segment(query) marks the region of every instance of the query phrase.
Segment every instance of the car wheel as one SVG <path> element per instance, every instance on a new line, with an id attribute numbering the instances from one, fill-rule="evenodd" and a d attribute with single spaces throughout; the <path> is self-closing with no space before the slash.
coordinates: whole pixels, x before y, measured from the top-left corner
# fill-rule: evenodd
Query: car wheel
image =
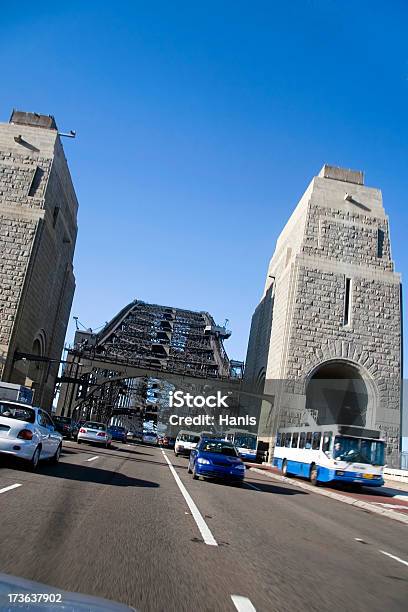
<path id="1" fill-rule="evenodd" d="M 39 463 L 41 452 L 41 448 L 38 446 L 35 450 L 33 454 L 33 456 L 29 463 L 29 469 L 34 472 L 37 468 Z"/>
<path id="2" fill-rule="evenodd" d="M 62 445 L 60 444 L 57 449 L 55 453 L 51 459 L 51 463 L 56 464 L 58 463 L 60 458 L 62 447 Z"/>
<path id="3" fill-rule="evenodd" d="M 193 479 L 197 480 L 199 478 L 197 472 L 196 474 L 196 470 L 195 465 L 192 472 L 193 476 Z"/>
<path id="4" fill-rule="evenodd" d="M 282 465 L 281 471 L 283 476 L 287 477 L 289 476 L 287 470 L 287 461 L 288 460 L 284 459 Z"/>
<path id="5" fill-rule="evenodd" d="M 191 474 L 192 472 L 190 465 L 190 461 L 188 464 L 187 470 L 188 474 Z"/>
<path id="6" fill-rule="evenodd" d="M 312 485 L 317 486 L 319 484 L 317 479 L 318 475 L 318 467 L 315 465 L 317 464 L 312 464 L 310 471 L 310 481 Z"/>
<path id="7" fill-rule="evenodd" d="M 77 439 L 77 444 L 81 444 L 81 440 Z"/>
<path id="8" fill-rule="evenodd" d="M 178 457 L 178 453 L 176 451 L 175 453 L 175 457 Z"/>

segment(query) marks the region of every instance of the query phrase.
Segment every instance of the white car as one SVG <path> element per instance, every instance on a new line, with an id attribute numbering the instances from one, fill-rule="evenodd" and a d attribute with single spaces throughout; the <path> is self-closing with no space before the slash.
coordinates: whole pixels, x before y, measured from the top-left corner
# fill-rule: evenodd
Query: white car
<path id="1" fill-rule="evenodd" d="M 190 455 L 191 450 L 196 447 L 200 439 L 200 435 L 196 433 L 189 431 L 185 430 L 181 430 L 178 434 L 175 441 L 174 451 L 176 458 L 179 454 Z"/>
<path id="2" fill-rule="evenodd" d="M 106 448 L 110 447 L 112 441 L 112 437 L 107 429 L 107 425 L 103 423 L 91 421 L 87 421 L 80 427 L 77 438 L 77 443 L 79 444 L 82 442 L 90 442 L 99 444 L 103 444 Z"/>
<path id="3" fill-rule="evenodd" d="M 48 413 L 40 408 L 17 402 L 0 400 L 0 455 L 7 455 L 25 460 L 33 470 L 37 468 L 40 459 L 49 459 L 56 463 L 60 458 L 63 436 L 56 431 L 52 420 Z"/>
<path id="4" fill-rule="evenodd" d="M 143 431 L 142 442 L 146 444 L 150 444 L 157 445 L 158 440 L 157 435 L 153 432 L 146 432 L 148 431 L 144 432 Z"/>

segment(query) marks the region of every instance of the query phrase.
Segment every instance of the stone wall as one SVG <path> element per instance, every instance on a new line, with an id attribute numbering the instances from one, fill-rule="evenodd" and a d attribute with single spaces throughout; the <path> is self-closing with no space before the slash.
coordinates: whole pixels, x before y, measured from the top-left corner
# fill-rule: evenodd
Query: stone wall
<path id="1" fill-rule="evenodd" d="M 390 244 L 389 223 L 383 207 L 380 189 L 365 187 L 362 173 L 326 167 L 312 181 L 278 239 L 275 252 L 269 266 L 264 292 L 272 290 L 274 304 L 268 356 L 265 364 L 269 388 L 281 380 L 283 384 L 277 386 L 275 418 L 271 432 L 280 424 L 291 422 L 305 412 L 307 384 L 315 369 L 328 362 L 348 363 L 356 369 L 370 388 L 370 426 L 382 429 L 392 451 L 398 446 L 400 418 L 400 389 L 402 372 L 400 278 L 394 271 Z M 345 319 L 346 278 L 349 286 L 349 320 Z M 264 354 L 261 342 L 258 354 L 253 346 L 251 353 L 259 359 Z M 259 335 L 259 330 L 251 330 L 251 336 Z"/>
<path id="2" fill-rule="evenodd" d="M 11 382 L 29 383 L 31 379 L 36 390 L 35 401 L 49 408 L 52 402 L 55 379 L 59 364 L 40 366 L 26 362 L 12 362 L 15 351 L 38 354 L 51 359 L 60 360 L 75 286 L 72 263 L 77 231 L 76 219 L 78 205 L 68 167 L 54 121 L 45 121 L 51 128 L 16 123 L 0 124 L 0 314 L 0 377 Z M 25 114 L 17 121 L 30 121 L 31 114 Z"/>

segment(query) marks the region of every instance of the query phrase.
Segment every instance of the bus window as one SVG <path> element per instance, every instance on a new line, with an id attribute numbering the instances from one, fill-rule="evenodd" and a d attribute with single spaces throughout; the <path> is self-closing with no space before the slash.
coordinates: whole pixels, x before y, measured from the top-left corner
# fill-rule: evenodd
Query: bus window
<path id="1" fill-rule="evenodd" d="M 286 434 L 284 433 L 282 433 L 281 436 L 281 446 L 285 446 L 285 438 Z"/>
<path id="2" fill-rule="evenodd" d="M 301 432 L 300 435 L 299 444 L 299 448 L 303 449 L 305 446 L 306 434 L 305 432 Z"/>
<path id="3" fill-rule="evenodd" d="M 319 450 L 320 446 L 321 434 L 321 432 L 316 432 L 314 433 L 313 434 L 312 445 L 312 449 L 315 450 Z"/>
<path id="4" fill-rule="evenodd" d="M 305 449 L 311 449 L 312 443 L 312 432 L 307 432 L 306 437 Z"/>
<path id="5" fill-rule="evenodd" d="M 291 445 L 291 440 L 292 434 L 288 432 L 287 431 L 285 438 L 285 447 L 289 448 Z"/>
<path id="6" fill-rule="evenodd" d="M 322 449 L 325 453 L 326 452 L 330 451 L 331 443 L 332 438 L 333 434 L 332 432 L 324 432 L 323 437 Z"/>
<path id="7" fill-rule="evenodd" d="M 299 433 L 298 432 L 294 432 L 292 438 L 292 445 L 291 443 L 292 448 L 297 448 L 298 444 Z"/>
<path id="8" fill-rule="evenodd" d="M 276 444 L 277 448 L 278 447 L 280 446 L 281 438 L 281 433 L 277 433 Z"/>

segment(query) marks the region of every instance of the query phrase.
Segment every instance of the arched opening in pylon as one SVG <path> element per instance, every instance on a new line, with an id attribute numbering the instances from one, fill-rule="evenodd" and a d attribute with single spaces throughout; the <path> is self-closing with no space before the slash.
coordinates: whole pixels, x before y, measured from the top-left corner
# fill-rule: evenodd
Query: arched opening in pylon
<path id="1" fill-rule="evenodd" d="M 371 425 L 373 410 L 373 396 L 370 381 L 362 376 L 361 370 L 358 366 L 346 361 L 336 360 L 326 362 L 317 367 L 309 379 L 306 392 L 306 408 L 313 417 L 317 424 L 322 425 L 335 423 L 359 426 L 363 427 Z"/>

